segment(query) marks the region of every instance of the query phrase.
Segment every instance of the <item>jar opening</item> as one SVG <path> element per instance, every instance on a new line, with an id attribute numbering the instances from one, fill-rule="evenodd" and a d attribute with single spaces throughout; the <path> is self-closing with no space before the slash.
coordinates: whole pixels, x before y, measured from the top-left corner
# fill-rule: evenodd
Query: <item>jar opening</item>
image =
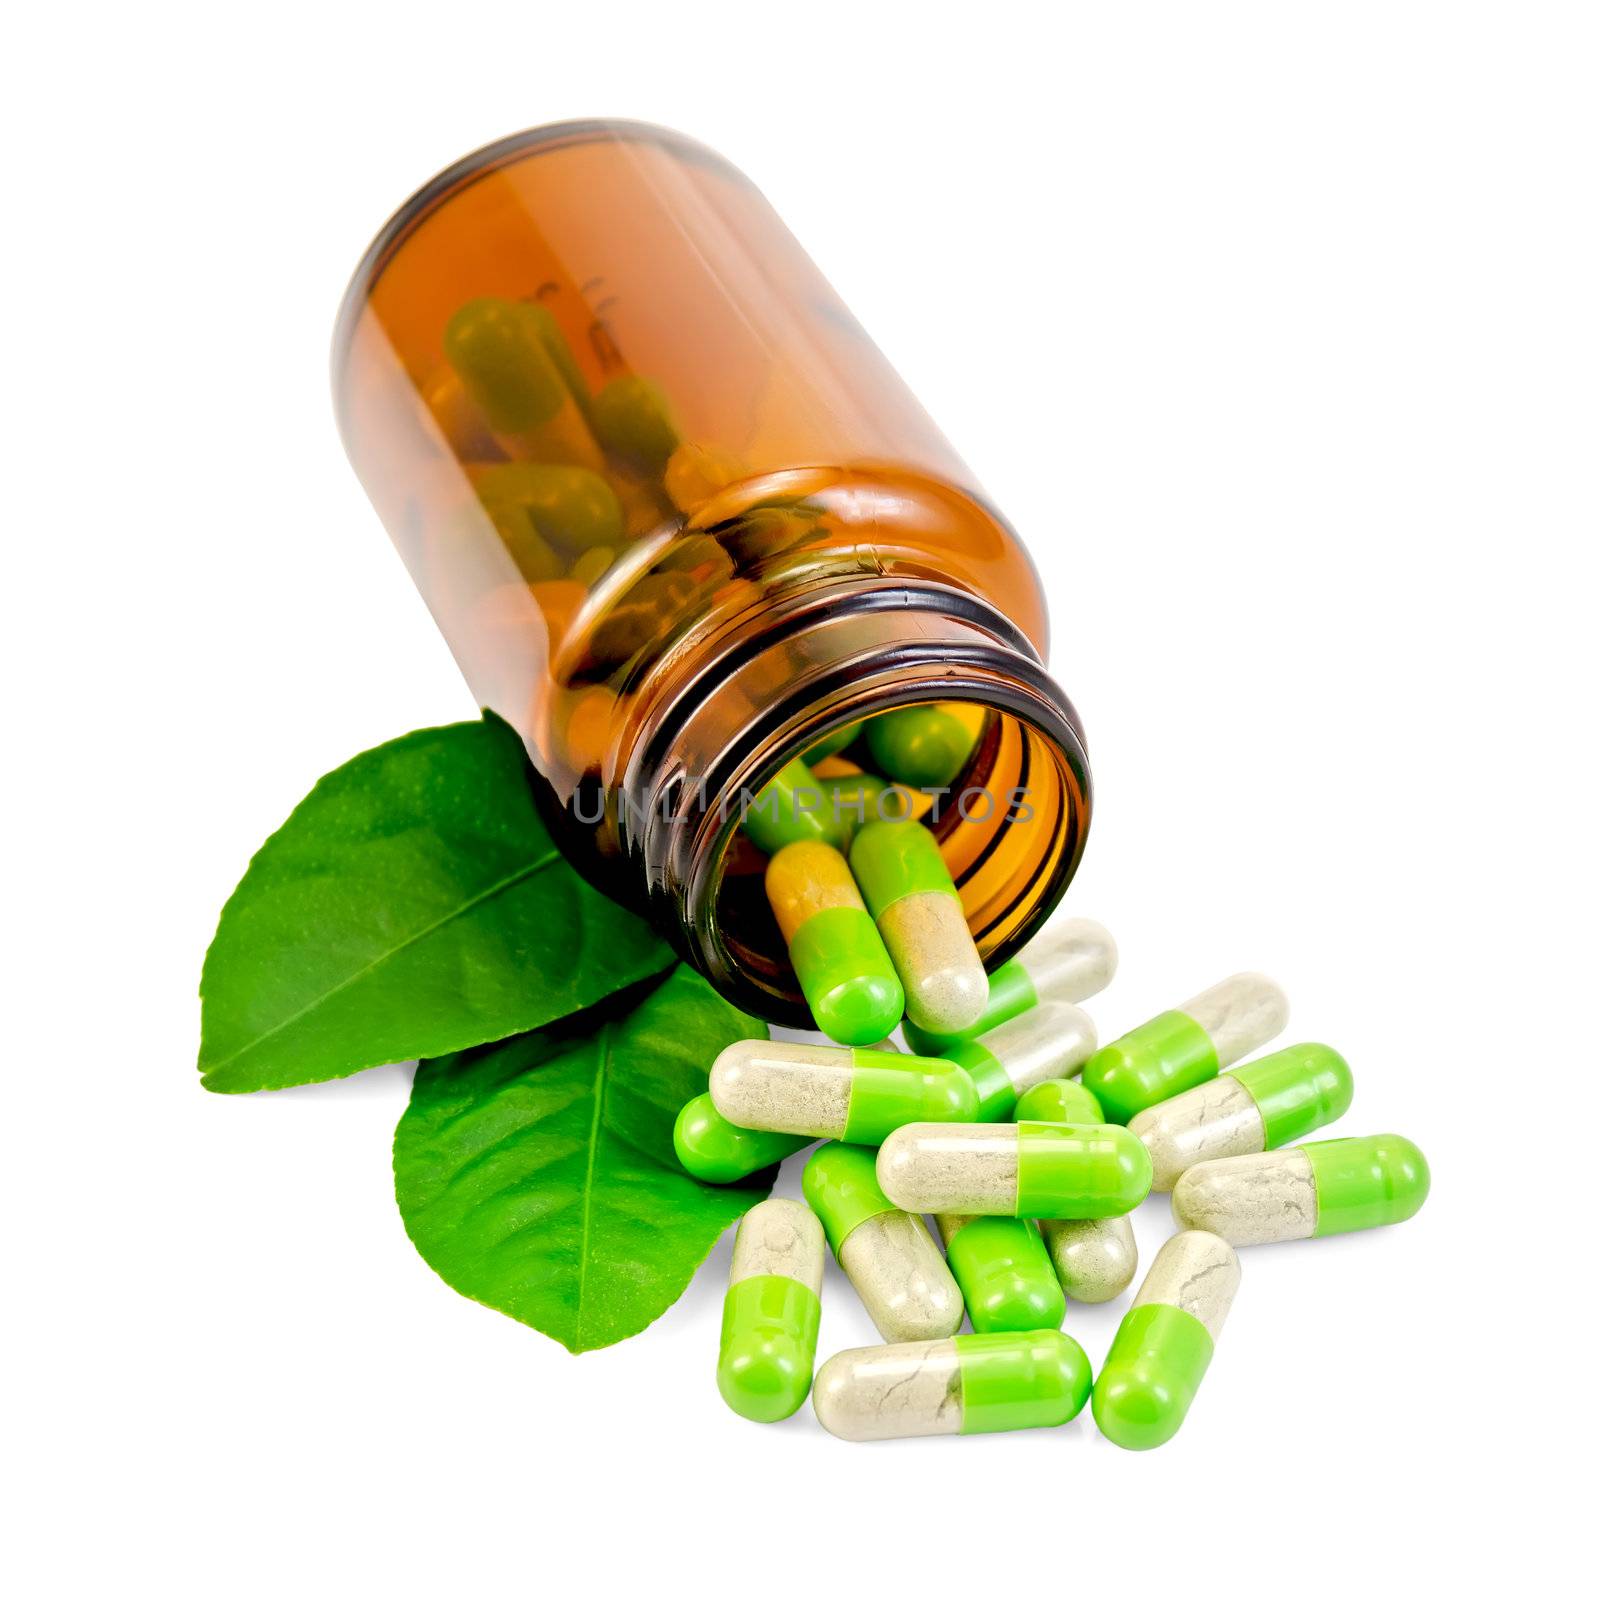
<path id="1" fill-rule="evenodd" d="M 962 716 L 975 731 L 970 755 L 948 781 L 920 789 L 902 787 L 881 804 L 857 795 L 841 802 L 828 781 L 871 769 L 860 738 L 814 767 L 818 792 L 806 805 L 854 824 L 893 814 L 900 796 L 909 797 L 911 824 L 928 827 L 939 843 L 980 953 L 991 970 L 1031 936 L 1062 897 L 1082 849 L 1088 816 L 1087 774 L 1051 734 L 992 701 L 941 693 L 936 701 L 924 693 L 877 704 L 875 712 L 916 706 Z M 735 801 L 733 823 L 719 838 L 709 889 L 710 910 L 704 938 L 713 960 L 742 989 L 740 1003 L 753 1011 L 798 1025 L 808 1025 L 806 1009 L 765 891 L 766 857 L 739 828 Z M 816 741 L 792 749 L 799 755 Z"/>

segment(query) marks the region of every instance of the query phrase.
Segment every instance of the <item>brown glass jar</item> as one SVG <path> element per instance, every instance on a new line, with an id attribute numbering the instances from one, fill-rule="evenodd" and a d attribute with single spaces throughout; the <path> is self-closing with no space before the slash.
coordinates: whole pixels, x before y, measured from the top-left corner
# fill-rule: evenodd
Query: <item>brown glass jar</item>
<path id="1" fill-rule="evenodd" d="M 1041 665 L 1047 644 L 1044 598 L 1023 546 L 758 191 L 723 159 L 677 134 L 637 124 L 586 121 L 521 133 L 468 157 L 425 186 L 385 227 L 357 271 L 343 303 L 334 345 L 335 402 L 347 452 L 479 700 L 524 738 L 557 839 L 585 873 L 651 918 L 737 1004 L 774 1020 L 804 1025 L 808 1017 L 761 888 L 763 860 L 738 830 L 738 803 L 831 729 L 878 712 L 923 702 L 965 703 L 980 732 L 964 771 L 925 820 L 938 838 L 978 946 L 991 969 L 1035 930 L 1063 893 L 1081 855 L 1090 818 L 1090 778 L 1077 714 Z"/>

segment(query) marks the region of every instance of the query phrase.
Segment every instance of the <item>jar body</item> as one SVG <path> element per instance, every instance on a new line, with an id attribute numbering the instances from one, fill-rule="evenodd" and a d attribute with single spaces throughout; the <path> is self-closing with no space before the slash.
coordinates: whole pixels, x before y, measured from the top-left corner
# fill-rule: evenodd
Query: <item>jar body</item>
<path id="1" fill-rule="evenodd" d="M 478 699 L 522 734 L 562 842 L 597 882 L 642 907 L 741 1005 L 783 1020 L 799 1020 L 798 995 L 759 896 L 761 862 L 741 843 L 737 803 L 829 727 L 924 700 L 970 705 L 979 734 L 959 791 L 987 793 L 990 816 L 950 795 L 934 825 L 985 959 L 1001 960 L 1053 905 L 1079 859 L 1089 816 L 1088 774 L 1075 714 L 1042 670 L 1047 624 L 1038 582 L 1021 543 L 756 189 L 721 159 L 672 133 L 630 124 L 586 123 L 536 130 L 469 157 L 414 197 L 377 240 L 348 291 L 334 350 L 336 400 L 345 447 Z"/>

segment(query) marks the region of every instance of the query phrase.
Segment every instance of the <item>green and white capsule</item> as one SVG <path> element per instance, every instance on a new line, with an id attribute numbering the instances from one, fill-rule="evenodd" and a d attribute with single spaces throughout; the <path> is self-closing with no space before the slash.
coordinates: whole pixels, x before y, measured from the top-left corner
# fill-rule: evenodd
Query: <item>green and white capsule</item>
<path id="1" fill-rule="evenodd" d="M 1059 1327 L 1065 1314 L 1065 1301 L 1045 1246 L 1031 1222 L 1019 1218 L 991 1216 L 938 1215 L 934 1220 L 945 1246 L 947 1262 L 960 1289 L 974 1330 L 979 1333 L 1016 1332 Z"/>
<path id="2" fill-rule="evenodd" d="M 692 1176 L 706 1183 L 730 1184 L 778 1162 L 812 1142 L 811 1136 L 780 1133 L 738 1127 L 719 1114 L 708 1091 L 691 1099 L 681 1110 L 674 1124 L 674 1148 L 681 1165 Z"/>
<path id="3" fill-rule="evenodd" d="M 1150 1191 L 1151 1163 L 1143 1145 L 1123 1128 L 1026 1122 L 1014 1124 L 909 1124 L 890 1134 L 878 1154 L 877 1178 L 888 1198 L 907 1211 L 1042 1218 L 1097 1218 L 1122 1215 L 1134 1209 Z"/>
<path id="4" fill-rule="evenodd" d="M 1116 1335 L 1094 1387 L 1093 1414 L 1102 1435 L 1130 1451 L 1154 1448 L 1169 1441 L 1182 1425 L 1213 1354 L 1214 1344 L 1234 1299 L 1240 1276 L 1238 1257 L 1225 1241 L 1207 1232 L 1189 1231 L 1170 1238 L 1158 1253 Z"/>
<path id="5" fill-rule="evenodd" d="M 746 1040 L 730 1045 L 719 1054 L 710 1072 L 710 1092 L 715 1108 L 734 1126 L 874 1146 L 906 1122 L 970 1120 L 976 1113 L 977 1099 L 970 1079 L 955 1063 L 864 1048 L 844 1048 L 785 1041 Z"/>
<path id="6" fill-rule="evenodd" d="M 1050 1001 L 1078 1003 L 1106 989 L 1116 972 L 1119 952 L 1109 931 L 1089 919 L 1067 918 L 1052 921 L 1012 958 L 990 974 L 986 1008 L 974 1024 L 956 1033 L 929 1032 L 907 1020 L 904 1033 L 911 1048 L 922 1054 L 942 1054 L 960 1040 L 981 1036 L 1033 1007 Z"/>
<path id="7" fill-rule="evenodd" d="M 1139 1113 L 1127 1125 L 1150 1152 L 1155 1170 L 1154 1189 L 1168 1191 L 1184 1171 L 1200 1162 L 1262 1152 L 1296 1141 L 1340 1118 L 1350 1106 L 1354 1087 L 1348 1065 L 1336 1051 L 1318 1043 L 1296 1045 L 1249 1063 Z"/>
<path id="8" fill-rule="evenodd" d="M 1277 984 L 1260 974 L 1248 973 L 1232 976 L 1177 1008 L 1161 1014 L 1096 1051 L 1084 1067 L 1084 1083 L 1097 1096 L 1111 1122 L 1126 1123 L 1141 1111 L 1209 1080 L 1281 1032 L 1288 1020 L 1288 1001 Z"/>
<path id="9" fill-rule="evenodd" d="M 876 1182 L 872 1152 L 859 1147 L 829 1142 L 809 1159 L 801 1179 L 805 1200 L 820 1219 L 838 1263 L 856 1291 L 881 1336 L 889 1342 L 934 1340 L 952 1335 L 962 1322 L 964 1305 L 958 1284 L 921 1218 L 895 1208 Z"/>
<path id="10" fill-rule="evenodd" d="M 822 1227 L 808 1207 L 785 1198 L 769 1198 L 747 1211 L 738 1228 L 723 1315 L 717 1377 L 719 1392 L 733 1411 L 755 1422 L 774 1422 L 792 1415 L 804 1401 L 811 1384 L 820 1319 L 820 1292 L 826 1248 Z"/>
<path id="11" fill-rule="evenodd" d="M 1315 1142 L 1280 1150 L 1201 1163 L 1186 1170 L 1174 1187 L 1171 1207 L 1180 1226 L 1205 1229 L 1237 1246 L 1308 1239 L 1398 1223 L 1413 1217 L 1427 1198 L 1431 1178 L 1425 1157 L 1414 1143 L 1398 1135 L 1384 1134 Z"/>
<path id="12" fill-rule="evenodd" d="M 1064 1425 L 1080 1413 L 1090 1392 L 1092 1373 L 1081 1347 L 1066 1334 L 1050 1329 L 1031 1332 L 971 1334 L 929 1343 L 898 1344 L 839 1352 L 818 1371 L 812 1401 L 819 1423 L 836 1437 L 856 1442 L 915 1437 L 982 1433 Z"/>
<path id="13" fill-rule="evenodd" d="M 1083 1304 L 1099 1304 L 1119 1296 L 1133 1280 L 1138 1264 L 1137 1244 L 1130 1217 L 1124 1215 L 1099 1218 L 1040 1220 L 1039 1231 L 1061 1289 L 1068 1298 Z M 1017 1120 L 1093 1126 L 1105 1123 L 1103 1113 L 1094 1095 L 1074 1079 L 1056 1079 L 1036 1085 L 1021 1098 L 1016 1109 Z"/>
<path id="14" fill-rule="evenodd" d="M 967 1029 L 981 1017 L 988 997 L 988 979 L 969 930 L 961 902 L 932 834 L 925 828 L 900 822 L 873 822 L 856 832 L 849 849 L 849 864 L 905 989 L 907 1017 L 918 1026 L 946 1034 Z"/>
<path id="15" fill-rule="evenodd" d="M 1047 1081 L 1063 1079 L 1086 1061 L 1097 1045 L 1093 1021 L 1078 1007 L 1064 1003 L 1052 1003 L 1029 1010 L 974 1040 L 956 1042 L 941 1057 L 962 1066 L 972 1081 L 979 1102 L 975 1120 L 998 1121 L 1012 1116 L 1020 1097 Z"/>

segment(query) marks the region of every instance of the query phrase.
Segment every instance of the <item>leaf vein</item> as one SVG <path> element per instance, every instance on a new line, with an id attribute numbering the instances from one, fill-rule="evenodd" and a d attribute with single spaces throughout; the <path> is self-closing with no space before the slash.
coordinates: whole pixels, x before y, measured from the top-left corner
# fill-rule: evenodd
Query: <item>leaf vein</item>
<path id="1" fill-rule="evenodd" d="M 559 854 L 553 847 L 548 853 L 524 865 L 433 921 L 311 1000 L 268 1030 L 258 1035 L 223 1060 L 206 1065 L 204 1069 L 208 1076 L 226 1069 L 305 1016 L 407 949 L 556 861 Z"/>
<path id="2" fill-rule="evenodd" d="M 585 1296 L 596 1164 L 602 1128 L 602 1117 L 607 1076 L 612 1046 L 613 1024 L 608 1021 L 601 1028 L 597 1037 L 599 1049 L 594 1083 L 595 1105 L 591 1123 L 589 1146 L 584 1182 L 584 1199 L 579 1245 L 579 1271 L 576 1291 L 577 1313 L 574 1326 L 574 1338 L 581 1344 L 585 1311 Z"/>

